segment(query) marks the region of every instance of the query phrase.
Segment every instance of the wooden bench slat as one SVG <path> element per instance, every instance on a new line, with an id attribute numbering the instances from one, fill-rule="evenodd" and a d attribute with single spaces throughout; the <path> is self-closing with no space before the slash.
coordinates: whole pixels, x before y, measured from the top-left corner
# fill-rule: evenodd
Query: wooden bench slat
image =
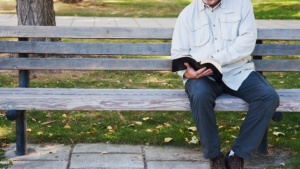
<path id="1" fill-rule="evenodd" d="M 264 55 L 273 56 L 281 55 L 286 56 L 295 56 L 300 55 L 300 44 L 256 44 L 255 48 L 252 54 L 254 56 L 266 56 Z"/>
<path id="2" fill-rule="evenodd" d="M 82 55 L 91 54 L 97 54 L 116 55 L 120 54 L 133 55 L 170 55 L 171 44 L 151 44 L 117 43 L 82 43 L 42 42 L 27 42 L 29 41 L 21 42 L 16 42 L 12 41 L 10 42 L 4 41 L 0 41 L 0 53 L 25 53 L 58 54 L 84 54 Z M 276 55 L 292 56 L 296 55 L 300 55 L 300 44 L 257 44 L 252 54 L 253 56 Z"/>
<path id="3" fill-rule="evenodd" d="M 0 70 L 150 70 L 171 71 L 172 67 L 171 63 L 171 59 L 122 59 L 92 58 L 0 58 Z M 274 72 L 300 72 L 300 60 L 254 60 L 255 65 L 257 71 Z"/>
<path id="4" fill-rule="evenodd" d="M 173 28 L 126 28 L 104 27 L 74 27 L 52 26 L 0 26 L 0 37 L 38 37 L 61 38 L 120 38 L 137 39 L 141 38 L 150 39 L 172 39 Z M 300 40 L 300 29 L 258 29 L 258 39 L 267 40 Z"/>
<path id="5" fill-rule="evenodd" d="M 3 110 L 80 110 L 151 110 L 174 111 L 183 111 L 190 110 L 189 102 L 186 94 L 184 90 L 176 89 L 98 89 L 55 89 L 25 88 L 0 88 L 0 109 Z M 280 111 L 289 112 L 300 111 L 300 89 L 282 89 L 278 91 L 280 98 L 280 107 L 276 110 Z M 244 111 L 248 109 L 248 104 L 239 98 L 224 94 L 219 97 L 216 102 L 217 104 L 215 108 L 216 111 Z"/>
<path id="6" fill-rule="evenodd" d="M 170 51 L 171 45 L 169 44 L 137 44 L 131 43 L 133 44 L 123 43 L 73 43 L 51 42 L 31 42 L 27 41 L 23 42 L 0 42 L 0 53 L 24 53 L 57 54 L 84 54 L 82 55 L 95 54 L 118 55 L 118 54 L 131 55 L 170 55 Z"/>

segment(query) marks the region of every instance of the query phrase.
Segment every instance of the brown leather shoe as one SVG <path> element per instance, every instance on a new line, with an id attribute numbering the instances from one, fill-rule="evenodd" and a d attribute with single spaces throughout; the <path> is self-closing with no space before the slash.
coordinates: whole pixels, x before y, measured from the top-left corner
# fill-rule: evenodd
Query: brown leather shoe
<path id="1" fill-rule="evenodd" d="M 226 169 L 225 162 L 225 158 L 222 152 L 221 154 L 220 152 L 219 156 L 218 156 L 214 158 L 210 159 L 210 169 Z"/>
<path id="2" fill-rule="evenodd" d="M 244 159 L 236 155 L 231 156 L 227 157 L 226 156 L 225 162 L 226 160 L 226 165 L 227 169 L 243 169 L 244 167 Z"/>

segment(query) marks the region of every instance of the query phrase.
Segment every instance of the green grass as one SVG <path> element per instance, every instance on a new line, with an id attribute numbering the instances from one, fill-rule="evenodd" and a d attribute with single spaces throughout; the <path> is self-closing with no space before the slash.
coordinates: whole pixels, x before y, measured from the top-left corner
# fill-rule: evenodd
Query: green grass
<path id="1" fill-rule="evenodd" d="M 115 17 L 177 17 L 181 10 L 191 2 L 191 0 L 125 0 L 121 1 L 117 0 L 86 0 L 81 3 L 77 4 L 64 4 L 57 0 L 55 0 L 54 6 L 55 10 L 57 16 L 98 16 L 102 17 L 106 16 Z M 252 0 L 254 8 L 256 19 L 300 19 L 300 0 Z M 1 5 L 0 8 L 0 13 L 15 13 L 15 0 L 0 0 Z"/>

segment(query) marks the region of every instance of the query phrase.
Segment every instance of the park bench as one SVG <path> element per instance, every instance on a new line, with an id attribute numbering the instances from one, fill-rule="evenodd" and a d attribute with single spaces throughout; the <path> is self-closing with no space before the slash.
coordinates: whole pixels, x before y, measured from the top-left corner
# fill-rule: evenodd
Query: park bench
<path id="1" fill-rule="evenodd" d="M 170 56 L 171 40 L 173 29 L 169 28 L 120 28 L 98 27 L 59 27 L 37 26 L 0 26 L 0 38 L 4 38 L 0 41 L 0 53 L 13 53 L 18 54 L 18 57 L 4 57 L 0 58 L 0 70 L 14 70 L 19 71 L 19 88 L 0 88 L 0 110 L 16 113 L 16 130 L 17 154 L 22 155 L 26 154 L 26 110 L 141 110 L 186 111 L 190 110 L 189 102 L 186 94 L 183 89 L 93 89 L 63 88 L 30 88 L 29 83 L 29 70 L 124 70 L 143 71 L 147 70 L 164 71 L 171 71 L 171 59 L 137 58 L 133 59 L 125 58 L 88 58 L 84 57 L 62 58 L 56 57 L 48 58 L 28 58 L 28 54 L 72 54 L 81 56 L 86 55 L 127 55 Z M 258 40 L 254 52 L 252 53 L 257 71 L 264 72 L 300 72 L 300 59 L 295 59 L 291 60 L 287 59 L 261 59 L 265 56 L 300 56 L 300 44 L 295 43 L 287 44 L 280 44 L 280 42 L 287 41 L 300 41 L 300 29 L 258 29 Z M 28 41 L 28 38 L 41 38 L 39 37 L 56 38 L 93 39 L 142 39 L 147 40 L 154 39 L 167 40 L 169 43 L 97 43 L 75 42 L 50 42 Z M 277 110 L 280 112 L 300 112 L 300 89 L 277 89 L 280 96 L 280 105 Z M 246 111 L 249 107 L 243 100 L 229 95 L 224 94 L 217 98 L 215 111 Z M 266 153 L 267 135 L 263 140 L 258 152 Z M 279 43 L 273 44 L 265 44 L 264 41 L 275 41 Z M 18 38 L 18 41 L 7 40 L 7 38 Z M 280 116 L 273 119 L 280 119 Z"/>

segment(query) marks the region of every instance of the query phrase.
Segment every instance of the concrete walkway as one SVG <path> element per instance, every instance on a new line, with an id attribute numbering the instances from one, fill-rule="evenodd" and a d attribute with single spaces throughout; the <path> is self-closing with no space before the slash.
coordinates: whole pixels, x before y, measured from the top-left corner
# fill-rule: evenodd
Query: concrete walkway
<path id="1" fill-rule="evenodd" d="M 160 147 L 154 146 L 124 145 L 107 144 L 102 143 L 98 144 L 77 144 L 74 146 L 57 144 L 53 145 L 48 144 L 44 145 L 30 144 L 28 146 L 28 155 L 22 156 L 15 156 L 15 144 L 11 144 L 6 150 L 5 156 L 9 159 L 13 161 L 13 166 L 9 169 L 89 169 L 188 169 L 209 169 L 209 161 L 203 158 L 202 153 L 199 149 L 184 148 L 164 146 Z M 276 166 L 284 165 L 287 160 L 289 152 L 284 152 L 281 150 L 269 149 L 269 155 L 261 156 L 256 156 L 253 161 L 245 161 L 245 169 L 262 169 L 269 165 Z"/>
<path id="2" fill-rule="evenodd" d="M 154 27 L 169 28 L 173 28 L 176 22 L 176 18 L 139 18 L 105 17 L 87 17 L 65 16 L 56 16 L 56 26 L 90 26 L 113 27 Z M 279 28 L 300 29 L 300 20 L 257 20 L 257 28 Z M 0 14 L 0 25 L 14 26 L 17 25 L 17 16 L 12 14 Z"/>

